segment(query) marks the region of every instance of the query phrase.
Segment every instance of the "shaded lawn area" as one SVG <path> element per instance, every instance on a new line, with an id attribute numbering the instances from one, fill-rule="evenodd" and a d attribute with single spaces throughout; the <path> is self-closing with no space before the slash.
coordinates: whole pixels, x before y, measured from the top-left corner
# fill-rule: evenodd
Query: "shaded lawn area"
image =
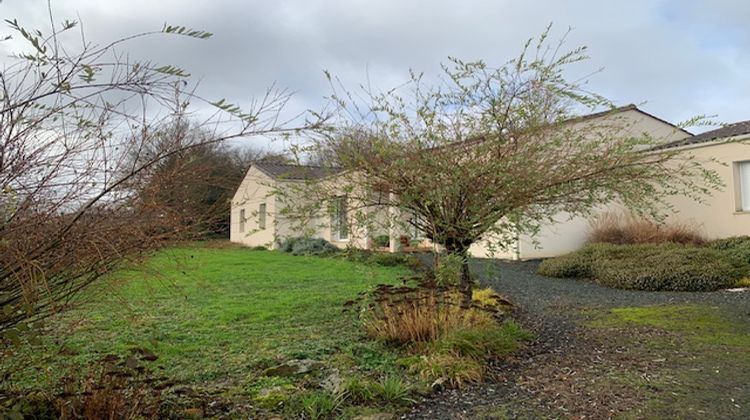
<path id="1" fill-rule="evenodd" d="M 321 360 L 334 357 L 335 353 L 350 351 L 362 337 L 354 313 L 342 313 L 343 303 L 378 283 L 396 283 L 401 275 L 408 274 L 404 267 L 365 266 L 341 259 L 298 257 L 271 251 L 253 251 L 241 248 L 214 249 L 206 247 L 172 248 L 158 253 L 141 268 L 120 271 L 81 296 L 81 305 L 48 321 L 49 330 L 43 337 L 43 348 L 22 348 L 45 367 L 24 370 L 12 376 L 8 384 L 21 388 L 47 388 L 57 383 L 60 377 L 72 371 L 81 372 L 81 367 L 108 354 L 128 354 L 132 347 L 147 348 L 159 357 L 151 366 L 159 369 L 164 376 L 185 384 L 198 384 L 206 380 L 234 392 L 249 388 L 263 369 L 285 359 L 306 358 Z"/>

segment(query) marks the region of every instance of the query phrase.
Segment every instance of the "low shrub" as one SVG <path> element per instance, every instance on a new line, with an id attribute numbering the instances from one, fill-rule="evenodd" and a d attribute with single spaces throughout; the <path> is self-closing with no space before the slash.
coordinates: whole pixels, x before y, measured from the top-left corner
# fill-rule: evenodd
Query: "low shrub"
<path id="1" fill-rule="evenodd" d="M 521 342 L 530 339 L 530 335 L 517 324 L 511 321 L 500 324 L 455 330 L 448 333 L 431 343 L 429 347 L 433 353 L 450 353 L 455 355 L 473 358 L 479 360 L 488 358 L 505 356 L 517 350 Z"/>
<path id="2" fill-rule="evenodd" d="M 698 245 L 704 244 L 706 240 L 697 227 L 686 223 L 678 223 L 660 224 L 650 220 L 632 215 L 624 215 L 608 212 L 592 220 L 590 228 L 589 242 L 594 243 L 626 244 L 665 243 L 674 243 Z"/>
<path id="3" fill-rule="evenodd" d="M 729 286 L 747 269 L 747 265 L 733 258 L 725 252 L 709 247 L 700 247 L 666 243 L 664 244 L 643 244 L 627 245 L 593 244 L 567 255 L 542 262 L 538 270 L 540 274 L 557 277 L 593 278 L 596 282 L 610 287 L 652 291 L 710 291 Z"/>
<path id="4" fill-rule="evenodd" d="M 593 266 L 594 251 L 597 247 L 594 245 L 588 245 L 577 251 L 553 258 L 547 259 L 541 262 L 538 267 L 538 273 L 545 276 L 561 278 L 592 278 L 593 274 L 592 270 Z"/>
<path id="5" fill-rule="evenodd" d="M 399 405 L 415 402 L 411 397 L 412 391 L 412 386 L 402 379 L 396 376 L 385 376 L 376 382 L 369 384 L 369 393 L 371 400 L 388 404 Z"/>
<path id="6" fill-rule="evenodd" d="M 453 254 L 449 254 L 445 255 L 440 255 L 436 265 L 435 272 L 434 271 L 436 284 L 441 287 L 453 287 L 459 284 L 463 262 L 463 257 Z"/>
<path id="7" fill-rule="evenodd" d="M 416 257 L 402 253 L 394 253 L 376 252 L 353 248 L 348 248 L 340 252 L 340 256 L 352 262 L 392 267 L 391 266 L 405 265 L 416 271 L 422 264 Z"/>
<path id="8" fill-rule="evenodd" d="M 389 235 L 378 235 L 373 238 L 373 242 L 375 246 L 383 248 L 391 246 L 390 245 L 390 239 Z"/>
<path id="9" fill-rule="evenodd" d="M 736 236 L 727 238 L 713 240 L 707 244 L 708 247 L 719 250 L 730 250 L 737 249 L 750 248 L 750 236 Z"/>
<path id="10" fill-rule="evenodd" d="M 293 255 L 328 255 L 339 251 L 339 249 L 324 239 L 320 238 L 298 237 L 293 237 L 285 240 L 281 243 L 279 249 L 283 252 L 291 253 Z"/>
<path id="11" fill-rule="evenodd" d="M 720 251 L 724 256 L 732 261 L 738 272 L 737 277 L 741 277 L 750 276 L 750 237 L 746 236 L 741 236 L 715 240 L 709 243 L 708 247 Z"/>
<path id="12" fill-rule="evenodd" d="M 433 387 L 446 384 L 456 388 L 460 388 L 467 384 L 475 384 L 481 381 L 485 372 L 485 366 L 483 362 L 472 358 L 461 357 L 453 354 L 439 353 L 434 354 L 430 354 L 417 358 L 414 363 L 410 366 L 409 371 L 419 375 L 421 379 L 431 382 Z"/>
<path id="13" fill-rule="evenodd" d="M 406 264 L 408 264 L 410 258 L 414 258 L 405 254 L 393 253 L 387 253 L 377 252 L 370 255 L 369 262 L 382 266 L 396 266 Z"/>

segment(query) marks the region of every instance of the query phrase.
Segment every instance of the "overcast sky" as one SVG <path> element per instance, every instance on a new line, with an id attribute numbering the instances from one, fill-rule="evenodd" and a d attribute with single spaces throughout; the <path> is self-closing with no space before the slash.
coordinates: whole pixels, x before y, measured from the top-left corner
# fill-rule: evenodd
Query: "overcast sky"
<path id="1" fill-rule="evenodd" d="M 376 86 L 387 89 L 406 79 L 409 68 L 434 74 L 448 55 L 500 64 L 516 55 L 527 38 L 540 34 L 549 22 L 554 22 L 553 36 L 561 36 L 569 26 L 575 29 L 568 39 L 569 46 L 588 45 L 592 59 L 574 70 L 584 74 L 604 66 L 604 71 L 591 78 L 591 89 L 608 97 L 619 105 L 634 103 L 656 115 L 676 123 L 698 114 L 716 114 L 722 123 L 750 119 L 750 0 L 668 0 L 592 1 L 588 0 L 510 1 L 307 0 L 271 1 L 206 0 L 53 0 L 56 19 L 81 19 L 89 39 L 100 43 L 145 30 L 160 29 L 165 22 L 212 31 L 216 36 L 202 41 L 177 37 L 159 37 L 129 44 L 127 51 L 135 57 L 181 66 L 200 79 L 202 96 L 242 103 L 261 93 L 272 82 L 297 92 L 289 112 L 319 107 L 328 91 L 322 70 L 327 69 L 352 85 L 364 81 L 367 75 Z M 27 27 L 46 27 L 46 0 L 3 0 L 0 4 L 1 18 L 16 18 Z M 12 43 L 0 45 L 5 61 Z"/>

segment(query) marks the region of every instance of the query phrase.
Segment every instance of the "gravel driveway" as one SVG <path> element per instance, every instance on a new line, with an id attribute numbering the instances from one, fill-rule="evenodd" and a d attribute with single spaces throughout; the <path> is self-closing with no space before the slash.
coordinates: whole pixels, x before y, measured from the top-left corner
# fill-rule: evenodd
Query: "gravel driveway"
<path id="1" fill-rule="evenodd" d="M 539 411 L 524 412 L 524 399 L 532 398 L 519 385 L 519 378 L 523 378 L 527 370 L 539 371 L 539 364 L 555 365 L 556 372 L 574 356 L 580 358 L 598 352 L 597 358 L 606 353 L 617 354 L 618 349 L 605 349 L 608 343 L 595 344 L 586 335 L 582 333 L 578 323 L 586 309 L 602 309 L 627 306 L 641 306 L 667 304 L 701 304 L 723 308 L 739 321 L 750 325 L 750 291 L 724 291 L 703 293 L 681 292 L 650 292 L 619 290 L 600 286 L 591 282 L 572 279 L 554 279 L 535 274 L 539 261 L 513 262 L 480 259 L 472 261 L 471 269 L 483 286 L 490 286 L 517 305 L 516 319 L 536 334 L 536 339 L 524 353 L 494 369 L 495 373 L 487 383 L 460 391 L 450 390 L 439 392 L 414 408 L 405 418 L 478 418 L 484 407 L 502 408 L 502 415 L 484 416 L 495 418 L 539 418 Z M 590 415 L 601 411 L 591 409 L 591 413 L 570 413 L 572 418 L 581 414 L 585 417 L 610 417 Z M 591 404 L 599 403 L 591 395 Z M 604 407 L 608 401 L 602 401 Z"/>

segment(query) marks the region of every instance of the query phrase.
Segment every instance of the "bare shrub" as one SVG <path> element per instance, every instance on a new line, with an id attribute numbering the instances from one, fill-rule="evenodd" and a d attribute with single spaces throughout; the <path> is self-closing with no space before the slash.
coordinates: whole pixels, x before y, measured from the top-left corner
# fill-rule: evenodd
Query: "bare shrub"
<path id="1" fill-rule="evenodd" d="M 54 393 L 23 393 L 10 399 L 12 407 L 8 414 L 13 418 L 105 419 L 113 420 L 159 418 L 161 398 L 160 386 L 155 386 L 158 380 L 151 371 L 133 356 L 126 358 L 115 355 L 107 355 L 102 359 L 92 363 L 90 367 L 82 372 L 74 371 L 60 381 L 61 391 Z"/>
<path id="2" fill-rule="evenodd" d="M 707 240 L 696 226 L 686 223 L 672 222 L 668 224 L 663 224 L 630 214 L 619 214 L 612 212 L 606 212 L 591 220 L 590 227 L 589 242 L 596 243 L 608 243 L 621 245 L 626 244 L 663 243 L 670 242 L 684 244 L 703 245 Z"/>
<path id="3" fill-rule="evenodd" d="M 210 160 L 190 160 L 191 151 L 207 149 L 226 140 L 241 137 L 277 134 L 298 128 L 278 116 L 289 95 L 273 87 L 244 110 L 223 100 L 210 102 L 193 92 L 186 71 L 172 66 L 136 60 L 121 51 L 129 40 L 162 34 L 207 39 L 211 33 L 167 24 L 160 30 L 138 34 L 103 44 L 91 43 L 85 36 L 69 37 L 62 34 L 77 29 L 76 21 L 56 22 L 51 12 L 48 28 L 26 28 L 15 20 L 7 20 L 11 29 L 26 45 L 12 57 L 0 76 L 0 256 L 0 344 L 16 341 L 20 327 L 65 307 L 75 293 L 128 259 L 136 259 L 173 241 L 192 238 L 196 231 L 211 225 L 212 212 L 198 205 L 206 188 L 195 193 L 185 190 L 184 174 L 188 171 L 198 182 L 213 182 Z M 195 105 L 214 110 L 197 124 L 190 123 Z M 197 137 L 180 127 L 197 127 L 202 136 Z M 63 40 L 80 39 L 80 46 Z M 225 204 L 220 196 L 212 203 Z"/>

